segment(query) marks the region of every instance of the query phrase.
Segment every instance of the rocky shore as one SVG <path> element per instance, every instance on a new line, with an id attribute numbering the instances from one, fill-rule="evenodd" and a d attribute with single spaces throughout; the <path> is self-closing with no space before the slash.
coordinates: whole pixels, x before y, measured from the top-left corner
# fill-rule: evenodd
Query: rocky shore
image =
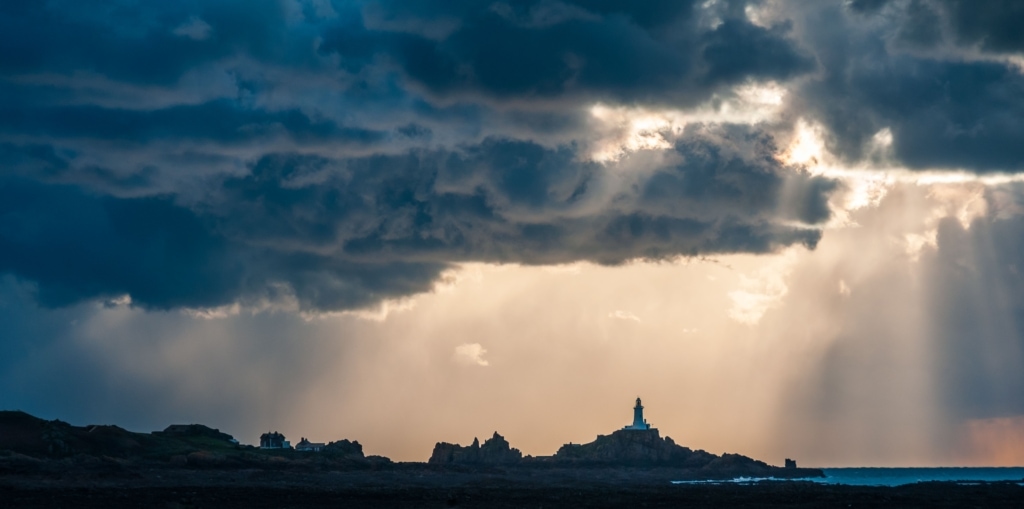
<path id="1" fill-rule="evenodd" d="M 20 412 L 0 412 L 0 507 L 155 507 L 159 508 L 362 507 L 816 507 L 1024 507 L 1024 488 L 1017 483 L 931 483 L 893 488 L 825 485 L 801 480 L 763 482 L 744 485 L 734 483 L 674 485 L 671 481 L 701 479 L 729 479 L 740 476 L 796 479 L 823 475 L 820 470 L 777 467 L 736 454 L 716 455 L 679 446 L 653 429 L 618 431 L 586 444 L 567 444 L 552 456 L 524 456 L 497 433 L 482 444 L 476 439 L 469 447 L 438 442 L 428 462 L 401 463 L 377 456 L 365 456 L 359 442 L 341 440 L 327 444 L 321 451 L 263 450 L 238 444 L 229 434 L 200 425 L 177 425 L 155 433 L 133 433 L 114 426 L 74 426 L 58 421 L 45 421 Z"/>
<path id="2" fill-rule="evenodd" d="M 745 477 L 791 479 L 823 477 L 823 472 L 818 469 L 774 466 L 739 454 L 715 455 L 702 450 L 694 450 L 678 445 L 669 437 L 661 437 L 658 429 L 619 430 L 607 435 L 600 435 L 588 444 L 565 444 L 552 456 L 523 456 L 519 450 L 514 448 L 497 432 L 481 445 L 477 438 L 468 446 L 438 442 L 427 464 L 440 466 L 467 467 L 496 466 L 524 469 L 622 469 L 671 470 L 676 480 L 709 480 Z"/>

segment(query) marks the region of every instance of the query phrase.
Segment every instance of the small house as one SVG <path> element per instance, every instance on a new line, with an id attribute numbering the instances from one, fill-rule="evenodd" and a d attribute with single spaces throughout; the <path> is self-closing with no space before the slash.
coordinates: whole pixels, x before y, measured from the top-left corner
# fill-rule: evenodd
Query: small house
<path id="1" fill-rule="evenodd" d="M 291 449 L 291 445 L 289 441 L 286 440 L 284 435 L 276 431 L 269 433 L 264 433 L 260 438 L 260 449 Z"/>
<path id="2" fill-rule="evenodd" d="M 308 441 L 304 436 L 300 441 L 295 447 L 296 452 L 297 451 L 318 452 L 322 451 L 325 446 L 325 443 L 315 443 Z"/>

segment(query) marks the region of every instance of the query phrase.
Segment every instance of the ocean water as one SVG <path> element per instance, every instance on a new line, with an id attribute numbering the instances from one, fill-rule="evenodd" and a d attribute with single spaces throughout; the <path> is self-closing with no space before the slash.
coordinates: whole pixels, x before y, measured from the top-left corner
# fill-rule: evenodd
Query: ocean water
<path id="1" fill-rule="evenodd" d="M 826 478 L 793 479 L 799 481 L 808 481 L 826 484 L 838 484 L 862 486 L 897 486 L 916 483 L 937 481 L 965 483 L 1015 481 L 1024 486 L 1024 467 L 950 467 L 928 468 L 882 468 L 866 467 L 864 468 L 823 468 Z M 727 481 L 674 481 L 673 484 L 750 484 L 768 481 L 786 482 L 788 479 L 741 477 Z"/>
<path id="2" fill-rule="evenodd" d="M 997 468 L 993 467 L 944 467 L 940 468 L 823 468 L 826 477 L 822 479 L 814 479 L 814 481 L 831 484 L 893 486 L 923 482 L 938 481 L 961 482 L 981 482 L 1014 481 L 1024 482 L 1024 467 Z"/>

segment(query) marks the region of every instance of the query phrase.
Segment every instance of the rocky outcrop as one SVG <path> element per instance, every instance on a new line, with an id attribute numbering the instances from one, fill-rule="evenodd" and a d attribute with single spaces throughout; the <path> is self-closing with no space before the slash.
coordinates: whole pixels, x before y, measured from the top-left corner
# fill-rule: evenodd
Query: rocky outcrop
<path id="1" fill-rule="evenodd" d="M 440 465 L 507 465 L 522 462 L 522 453 L 517 449 L 511 447 L 509 442 L 496 432 L 481 445 L 476 437 L 470 446 L 463 446 L 442 442 L 436 444 L 428 463 Z"/>
<path id="2" fill-rule="evenodd" d="M 322 453 L 330 455 L 335 455 L 340 457 L 355 458 L 364 458 L 364 453 L 361 444 L 357 441 L 350 441 L 346 439 L 330 442 L 324 447 Z"/>
<path id="3" fill-rule="evenodd" d="M 200 424 L 189 424 L 187 425 L 179 424 L 169 426 L 162 431 L 153 432 L 153 435 L 180 438 L 189 437 L 198 438 L 203 437 L 230 443 L 237 443 L 233 436 L 222 432 L 218 429 L 213 428 Z"/>
<path id="4" fill-rule="evenodd" d="M 565 444 L 556 453 L 552 460 L 558 462 L 604 464 L 649 465 L 668 465 L 692 468 L 699 468 L 719 457 L 701 450 L 695 451 L 678 445 L 669 437 L 661 438 L 657 428 L 647 430 L 620 430 L 608 435 L 599 435 L 595 441 L 587 444 Z"/>
<path id="5" fill-rule="evenodd" d="M 561 447 L 552 458 L 537 458 L 538 461 L 564 465 L 591 466 L 632 466 L 677 468 L 689 472 L 690 478 L 715 479 L 741 477 L 820 477 L 824 475 L 819 469 L 801 469 L 794 466 L 783 468 L 737 454 L 715 455 L 702 450 L 693 450 L 678 445 L 669 437 L 661 438 L 657 429 L 641 430 L 622 429 L 607 435 L 599 435 L 595 441 L 585 444 L 568 444 Z"/>

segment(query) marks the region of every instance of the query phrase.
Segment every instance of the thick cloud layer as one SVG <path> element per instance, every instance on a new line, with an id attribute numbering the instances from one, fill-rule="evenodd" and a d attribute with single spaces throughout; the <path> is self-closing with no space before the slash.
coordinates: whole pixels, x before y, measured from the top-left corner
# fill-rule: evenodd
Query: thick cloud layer
<path id="1" fill-rule="evenodd" d="M 813 247 L 820 234 L 819 230 L 781 224 L 781 220 L 813 224 L 829 217 L 824 198 L 833 184 L 821 178 L 794 176 L 787 179 L 778 165 L 742 156 L 742 146 L 728 148 L 732 137 L 744 144 L 754 134 L 740 129 L 684 136 L 674 149 L 680 161 L 659 168 L 635 184 L 633 193 L 620 191 L 607 167 L 577 161 L 571 148 L 549 149 L 530 142 L 491 139 L 459 150 L 435 150 L 337 160 L 295 153 L 262 155 L 248 175 L 225 178 L 207 200 L 186 208 L 167 196 L 127 198 L 93 195 L 73 186 L 9 179 L 0 182 L 5 228 L 0 233 L 0 267 L 38 283 L 42 303 L 60 305 L 83 299 L 128 294 L 139 305 L 158 308 L 207 307 L 293 295 L 304 309 L 352 309 L 426 290 L 449 263 L 460 261 L 563 263 L 581 260 L 616 264 L 631 259 L 741 251 L 763 252 L 797 242 Z M 801 187 L 806 203 L 781 203 L 779 198 L 785 185 Z"/>
<path id="2" fill-rule="evenodd" d="M 885 8 L 890 8 L 900 23 L 898 34 L 911 41 L 926 44 L 936 44 L 945 38 L 962 45 L 976 45 L 985 51 L 1002 52 L 1012 52 L 1024 49 L 1024 37 L 1019 28 L 1024 19 L 1024 6 L 1013 0 L 993 0 L 982 2 L 966 0 L 914 0 L 906 1 L 884 0 L 851 0 L 850 7 L 854 12 L 866 14 L 877 14 Z"/>
<path id="3" fill-rule="evenodd" d="M 816 245 L 836 184 L 780 162 L 797 118 L 824 126 L 830 149 L 849 162 L 879 159 L 913 168 L 1008 172 L 1022 167 L 1024 79 L 1012 59 L 1021 51 L 1010 22 L 1021 15 L 1013 2 L 994 2 L 976 10 L 959 1 L 867 1 L 802 4 L 779 1 L 655 2 L 522 0 L 498 3 L 293 0 L 175 2 L 167 5 L 128 1 L 102 6 L 57 0 L 6 2 L 0 9 L 0 159 L 3 194 L 22 197 L 3 206 L 0 270 L 39 284 L 40 301 L 52 305 L 129 294 L 137 305 L 160 308 L 202 307 L 292 298 L 307 310 L 352 309 L 427 290 L 450 264 L 467 261 L 540 264 L 587 260 L 605 263 L 729 252 L 769 252 L 790 244 Z M 631 147 L 592 114 L 595 105 L 688 115 L 712 111 L 670 127 L 637 127 L 635 134 L 658 143 Z M 777 90 L 778 116 L 732 121 L 730 101 L 752 90 Z"/>
<path id="4" fill-rule="evenodd" d="M 1024 150 L 1017 141 L 1024 135 L 1024 105 L 1019 99 L 1024 93 L 1024 75 L 1021 71 L 1022 41 L 1019 30 L 1008 28 L 1024 22 L 1024 12 L 1019 2 L 901 1 L 853 1 L 847 10 L 836 4 L 818 3 L 801 25 L 801 38 L 815 48 L 822 74 L 801 87 L 797 112 L 824 124 L 830 132 L 832 148 L 851 162 L 871 157 L 874 136 L 886 130 L 892 137 L 892 153 L 897 163 L 920 169 L 942 168 L 984 172 L 1015 172 L 1024 168 Z"/>
<path id="5" fill-rule="evenodd" d="M 697 2 L 522 2 L 483 4 L 476 2 L 338 2 L 289 0 L 252 2 L 120 3 L 99 8 L 75 2 L 8 2 L 0 12 L 0 146 L 1 182 L 0 270 L 35 283 L 40 303 L 56 307 L 87 299 L 130 296 L 134 304 L 151 308 L 202 308 L 293 299 L 304 310 L 354 309 L 428 290 L 451 263 L 470 261 L 539 264 L 588 260 L 605 263 L 727 252 L 767 252 L 795 243 L 814 246 L 834 183 L 779 164 L 775 142 L 766 125 L 696 124 L 660 134 L 667 144 L 654 154 L 626 154 L 613 161 L 595 162 L 589 154 L 600 139 L 588 110 L 596 101 L 686 107 L 734 94 L 734 86 L 791 79 L 815 69 L 814 60 L 791 36 L 789 23 L 760 26 L 746 19 L 741 1 L 707 7 Z"/>
<path id="6" fill-rule="evenodd" d="M 687 0 L 675 2 L 570 2 L 526 1 L 490 4 L 475 2 L 422 2 L 410 13 L 404 2 L 370 3 L 369 12 L 401 26 L 397 20 L 418 21 L 420 33 L 383 31 L 355 23 L 328 29 L 320 52 L 337 53 L 343 64 L 355 69 L 379 57 L 394 62 L 413 84 L 439 96 L 478 95 L 502 99 L 523 98 L 604 99 L 626 101 L 691 101 L 702 98 L 719 85 L 741 82 L 745 79 L 787 79 L 813 68 L 811 59 L 786 38 L 787 27 L 762 28 L 735 14 L 736 8 L 724 9 L 716 27 L 706 24 L 698 2 Z M 431 21 L 420 18 L 425 14 L 451 20 L 451 31 L 442 38 L 430 38 Z"/>

